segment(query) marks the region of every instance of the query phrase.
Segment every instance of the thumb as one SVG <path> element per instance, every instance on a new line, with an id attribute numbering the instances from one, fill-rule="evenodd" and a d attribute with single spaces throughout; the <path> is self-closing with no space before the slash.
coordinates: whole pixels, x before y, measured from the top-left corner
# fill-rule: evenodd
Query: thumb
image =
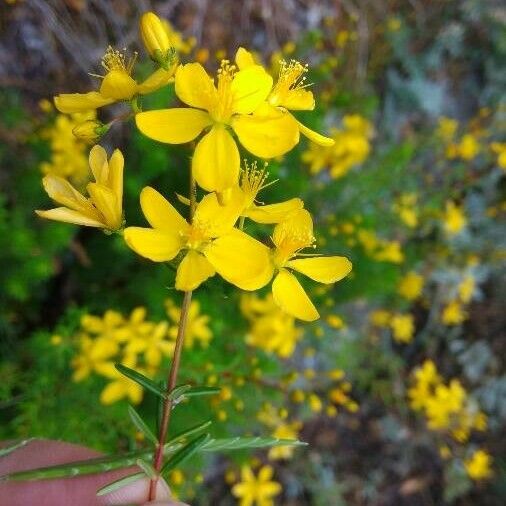
<path id="1" fill-rule="evenodd" d="M 157 489 L 156 493 L 157 501 L 147 503 L 146 499 L 148 495 L 150 481 L 146 476 L 115 491 L 101 497 L 101 505 L 108 506 L 130 504 L 145 504 L 151 506 L 155 505 L 162 506 L 177 506 L 181 504 L 171 501 L 170 489 L 166 483 L 160 479 L 157 484 Z"/>

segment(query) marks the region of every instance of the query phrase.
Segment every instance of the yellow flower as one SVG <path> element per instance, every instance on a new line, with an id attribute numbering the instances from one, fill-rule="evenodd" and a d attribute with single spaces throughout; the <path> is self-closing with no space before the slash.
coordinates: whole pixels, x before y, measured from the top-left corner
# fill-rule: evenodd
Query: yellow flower
<path id="1" fill-rule="evenodd" d="M 492 459 L 490 455 L 483 450 L 476 450 L 472 455 L 472 456 L 464 461 L 464 466 L 467 473 L 471 479 L 475 480 L 479 480 L 489 478 L 493 474 L 491 469 Z"/>
<path id="2" fill-rule="evenodd" d="M 398 285 L 397 290 L 400 295 L 408 300 L 413 301 L 420 297 L 423 289 L 424 283 L 424 278 L 419 274 L 413 271 L 411 271 L 403 277 Z"/>
<path id="3" fill-rule="evenodd" d="M 73 134 L 76 138 L 86 142 L 93 143 L 97 142 L 103 134 L 105 134 L 109 128 L 109 126 L 104 124 L 98 120 L 94 119 L 92 120 L 88 120 L 75 126 L 72 130 Z"/>
<path id="4" fill-rule="evenodd" d="M 258 64 L 238 71 L 227 60 L 223 60 L 217 78 L 217 87 L 199 63 L 191 63 L 178 67 L 175 78 L 175 89 L 177 96 L 190 108 L 176 108 L 143 112 L 136 115 L 138 129 L 150 138 L 169 144 L 187 143 L 195 139 L 206 129 L 210 128 L 197 144 L 192 161 L 192 170 L 198 184 L 205 190 L 222 192 L 238 183 L 240 167 L 240 157 L 237 145 L 229 130 L 231 128 L 246 149 L 257 156 L 264 158 L 270 158 L 284 154 L 298 142 L 298 127 L 292 117 L 273 108 L 256 115 L 252 115 L 266 99 L 272 87 L 272 78 Z"/>
<path id="5" fill-rule="evenodd" d="M 491 151 L 492 150 L 496 155 L 497 153 L 497 163 L 500 168 L 504 171 L 506 170 L 506 143 L 494 142 L 490 144 Z"/>
<path id="6" fill-rule="evenodd" d="M 308 403 L 310 408 L 312 412 L 318 413 L 322 411 L 323 405 L 323 404 L 319 396 L 314 393 L 310 393 L 308 397 Z"/>
<path id="7" fill-rule="evenodd" d="M 100 402 L 105 405 L 110 405 L 126 397 L 132 404 L 139 404 L 143 396 L 143 391 L 141 386 L 123 375 L 116 370 L 113 363 L 108 362 L 96 369 L 98 373 L 112 380 L 107 384 L 100 394 Z M 147 372 L 136 366 L 136 359 L 134 355 L 130 355 L 125 357 L 122 363 L 126 366 L 146 375 Z"/>
<path id="8" fill-rule="evenodd" d="M 452 140 L 456 133 L 458 126 L 458 122 L 455 120 L 444 116 L 439 118 L 437 127 L 436 131 L 436 135 L 444 141 L 448 142 Z"/>
<path id="9" fill-rule="evenodd" d="M 460 142 L 457 146 L 458 153 L 460 157 L 464 160 L 471 160 L 476 157 L 480 150 L 480 146 L 475 136 L 471 134 L 466 134 L 461 138 Z"/>
<path id="10" fill-rule="evenodd" d="M 447 201 L 446 204 L 445 215 L 443 216 L 444 228 L 448 235 L 455 235 L 459 233 L 467 225 L 467 221 L 463 207 L 457 205 L 452 201 Z"/>
<path id="11" fill-rule="evenodd" d="M 211 329 L 209 328 L 210 316 L 200 313 L 200 305 L 198 301 L 192 300 L 188 313 L 187 318 L 185 337 L 184 343 L 186 348 L 192 348 L 197 340 L 203 347 L 207 347 L 213 336 Z M 167 314 L 175 325 L 179 324 L 181 309 L 175 305 L 169 298 L 165 302 Z M 169 334 L 174 340 L 177 336 L 177 327 L 172 327 L 169 331 Z"/>
<path id="12" fill-rule="evenodd" d="M 188 223 L 162 195 L 152 188 L 147 187 L 142 190 L 140 198 L 142 210 L 147 220 L 153 228 L 129 227 L 124 230 L 124 238 L 129 247 L 142 256 L 156 262 L 171 261 L 182 249 L 187 252 L 178 267 L 176 278 L 176 289 L 186 291 L 196 289 L 199 285 L 217 272 L 226 280 L 245 290 L 255 290 L 267 283 L 269 274 L 265 267 L 269 265 L 268 249 L 258 241 L 239 230 L 233 227 L 242 209 L 242 199 L 232 198 L 227 205 L 221 206 L 215 193 L 206 195 L 197 206 L 192 223 Z"/>
<path id="13" fill-rule="evenodd" d="M 312 92 L 307 89 L 308 85 L 305 81 L 305 75 L 308 71 L 308 67 L 295 60 L 286 61 L 281 59 L 280 64 L 278 78 L 267 98 L 267 102 L 258 114 L 272 115 L 272 107 L 286 113 L 291 110 L 313 110 L 315 106 L 315 101 Z M 324 136 L 310 129 L 298 121 L 290 114 L 295 121 L 300 132 L 314 142 L 321 146 L 334 146 L 334 140 Z M 256 66 L 252 54 L 241 47 L 236 54 L 235 60 L 237 65 L 241 70 L 250 68 Z"/>
<path id="14" fill-rule="evenodd" d="M 61 177 L 49 175 L 43 178 L 43 184 L 46 191 L 52 199 L 63 206 L 45 211 L 35 211 L 38 215 L 44 218 L 81 225 L 101 228 L 113 231 L 120 229 L 123 223 L 122 201 L 123 191 L 123 172 L 124 160 L 120 150 L 115 150 L 108 161 L 106 152 L 101 146 L 95 145 L 90 152 L 89 162 L 95 181 L 87 185 L 87 190 L 91 198 L 87 198 L 80 193 L 67 181 Z"/>
<path id="15" fill-rule="evenodd" d="M 171 43 L 168 31 L 162 20 L 152 12 L 147 12 L 141 16 L 139 28 L 142 40 L 145 47 L 148 53 L 153 60 L 159 63 L 161 67 L 167 70 L 173 65 L 175 58 L 175 49 Z"/>
<path id="16" fill-rule="evenodd" d="M 275 227 L 272 239 L 274 247 L 270 254 L 270 262 L 265 265 L 263 284 L 258 286 L 265 286 L 277 271 L 272 286 L 272 292 L 275 303 L 290 315 L 305 321 L 313 321 L 319 318 L 319 314 L 296 277 L 289 271 L 293 269 L 316 281 L 327 284 L 336 282 L 344 278 L 352 270 L 352 264 L 347 258 L 336 256 L 329 257 L 317 256 L 310 258 L 294 258 L 299 255 L 300 251 L 314 244 L 313 227 L 312 219 L 308 211 L 301 209 L 286 220 Z M 228 246 L 226 242 L 218 246 L 211 256 L 222 255 L 223 249 Z M 237 274 L 230 272 L 228 278 L 221 273 L 221 275 L 236 285 L 233 274 Z M 269 249 L 265 246 L 261 245 L 267 255 L 269 255 Z M 223 270 L 228 269 L 225 265 Z"/>
<path id="17" fill-rule="evenodd" d="M 408 343 L 412 341 L 414 330 L 415 330 L 413 316 L 410 314 L 394 314 L 390 322 L 393 333 L 394 340 L 400 343 Z"/>
<path id="18" fill-rule="evenodd" d="M 103 336 L 93 339 L 86 335 L 80 336 L 80 346 L 78 355 L 74 357 L 71 364 L 74 371 L 72 378 L 74 382 L 79 382 L 85 379 L 93 372 L 99 370 L 115 356 L 118 352 L 118 344 L 107 336 Z"/>
<path id="19" fill-rule="evenodd" d="M 168 322 L 164 321 L 152 326 L 151 330 L 144 336 L 133 337 L 128 343 L 125 349 L 126 355 L 135 355 L 140 353 L 144 353 L 145 361 L 148 367 L 155 369 L 160 365 L 163 356 L 170 357 L 175 349 L 175 342 L 167 340 L 169 327 Z"/>
<path id="20" fill-rule="evenodd" d="M 441 318 L 443 323 L 447 325 L 459 325 L 465 321 L 467 317 L 467 312 L 463 310 L 461 303 L 457 299 L 447 304 L 443 310 Z"/>
<path id="21" fill-rule="evenodd" d="M 385 310 L 378 309 L 378 310 L 373 311 L 369 316 L 369 318 L 373 325 L 380 327 L 385 327 L 388 325 L 391 318 L 391 313 Z"/>
<path id="22" fill-rule="evenodd" d="M 172 63 L 172 67 L 167 70 L 160 68 L 153 73 L 143 82 L 139 84 L 131 75 L 135 62 L 136 56 L 128 60 L 123 53 L 109 46 L 102 60 L 102 66 L 107 73 L 102 78 L 102 82 L 98 92 L 94 91 L 86 93 L 60 94 L 54 98 L 56 108 L 62 113 L 72 113 L 92 110 L 120 101 L 129 101 L 138 95 L 151 93 L 171 82 L 175 70 L 176 59 Z"/>
<path id="23" fill-rule="evenodd" d="M 265 466 L 261 467 L 256 478 L 250 466 L 243 466 L 241 470 L 241 481 L 232 487 L 232 494 L 239 499 L 239 506 L 274 506 L 273 498 L 280 493 L 282 489 L 280 484 L 272 480 L 273 474 L 273 470 L 271 466 Z"/>
<path id="24" fill-rule="evenodd" d="M 475 278 L 471 275 L 466 275 L 462 281 L 458 286 L 458 292 L 460 300 L 464 303 L 469 303 L 473 295 L 475 288 Z"/>
<path id="25" fill-rule="evenodd" d="M 146 307 L 137 307 L 132 311 L 128 320 L 124 320 L 121 326 L 113 332 L 113 335 L 116 340 L 123 343 L 133 340 L 141 340 L 148 339 L 148 334 L 152 332 L 154 324 L 152 322 L 146 321 Z"/>
<path id="26" fill-rule="evenodd" d="M 301 426 L 301 422 L 293 422 L 291 423 L 283 423 L 277 427 L 273 433 L 272 436 L 279 439 L 290 439 L 297 440 Z M 294 446 L 279 446 L 269 449 L 268 458 L 272 460 L 288 459 L 292 457 L 294 450 Z"/>

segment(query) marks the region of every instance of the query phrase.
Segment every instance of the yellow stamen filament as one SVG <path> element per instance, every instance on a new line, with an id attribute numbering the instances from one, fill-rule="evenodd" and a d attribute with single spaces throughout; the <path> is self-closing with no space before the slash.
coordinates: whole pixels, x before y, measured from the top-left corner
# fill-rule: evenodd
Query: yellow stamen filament
<path id="1" fill-rule="evenodd" d="M 251 165 L 244 159 L 244 167 L 241 172 L 241 183 L 240 185 L 250 206 L 255 202 L 258 193 L 265 188 L 276 182 L 274 181 L 264 184 L 270 174 L 266 171 L 268 163 L 265 163 L 263 169 L 258 169 L 257 163 L 255 160 Z"/>
<path id="2" fill-rule="evenodd" d="M 310 83 L 306 83 L 306 77 L 305 75 L 308 71 L 308 64 L 304 65 L 293 59 L 288 62 L 284 60 L 280 60 L 280 67 L 278 79 L 269 98 L 269 102 L 273 105 L 278 105 L 286 96 L 291 91 L 300 90 L 311 85 Z"/>
<path id="3" fill-rule="evenodd" d="M 218 122 L 225 123 L 229 120 L 232 114 L 233 97 L 231 90 L 231 86 L 236 69 L 236 66 L 232 64 L 227 60 L 222 60 L 220 68 L 217 74 L 217 95 L 214 101 L 214 105 L 210 113 L 214 120 Z"/>
<path id="4" fill-rule="evenodd" d="M 101 64 L 104 69 L 108 72 L 114 70 L 118 70 L 123 71 L 130 75 L 132 71 L 136 61 L 137 57 L 137 51 L 128 60 L 124 51 L 117 50 L 109 46 L 106 51 L 102 59 Z"/>
<path id="5" fill-rule="evenodd" d="M 309 247 L 315 248 L 315 238 L 311 230 L 303 230 L 299 227 L 293 226 L 294 227 L 285 226 L 275 239 L 276 249 L 274 255 L 274 264 L 279 267 L 281 267 L 289 260 L 296 255 L 302 250 Z"/>

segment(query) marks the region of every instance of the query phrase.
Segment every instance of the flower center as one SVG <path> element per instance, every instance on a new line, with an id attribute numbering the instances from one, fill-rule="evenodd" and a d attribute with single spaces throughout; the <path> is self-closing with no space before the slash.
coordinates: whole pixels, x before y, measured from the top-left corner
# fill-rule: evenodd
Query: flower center
<path id="1" fill-rule="evenodd" d="M 186 248 L 201 251 L 205 247 L 210 240 L 209 230 L 209 226 L 205 223 L 196 219 L 195 218 L 192 224 L 184 235 L 186 240 Z"/>
<path id="2" fill-rule="evenodd" d="M 217 74 L 217 94 L 213 106 L 209 112 L 214 121 L 221 123 L 227 123 L 232 114 L 233 96 L 231 87 L 236 70 L 236 66 L 231 64 L 228 60 L 222 60 L 220 68 Z"/>
<path id="3" fill-rule="evenodd" d="M 131 74 L 137 58 L 137 51 L 131 57 L 127 59 L 125 52 L 125 50 L 121 51 L 113 48 L 109 46 L 106 51 L 102 59 L 101 64 L 104 69 L 108 73 L 114 70 L 118 70 L 124 72 L 129 75 Z"/>
<path id="4" fill-rule="evenodd" d="M 244 159 L 244 167 L 241 172 L 240 186 L 245 196 L 246 202 L 245 208 L 251 207 L 254 203 L 257 195 L 261 190 L 274 183 L 275 181 L 265 184 L 265 182 L 269 175 L 266 169 L 268 164 L 266 162 L 263 169 L 258 169 L 256 160 L 251 165 Z"/>
<path id="5" fill-rule="evenodd" d="M 278 231 L 273 240 L 276 246 L 273 257 L 274 265 L 278 268 L 283 267 L 288 260 L 289 260 L 302 250 L 308 247 L 315 247 L 315 238 L 311 229 L 304 229 L 296 225 L 292 226 L 285 224 L 282 229 Z"/>

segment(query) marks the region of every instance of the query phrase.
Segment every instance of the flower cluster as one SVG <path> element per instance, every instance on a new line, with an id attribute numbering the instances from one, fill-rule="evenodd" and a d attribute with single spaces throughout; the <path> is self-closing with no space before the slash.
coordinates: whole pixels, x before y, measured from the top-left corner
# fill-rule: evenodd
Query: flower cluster
<path id="1" fill-rule="evenodd" d="M 415 370 L 412 375 L 412 385 L 408 391 L 409 404 L 413 410 L 422 412 L 426 418 L 429 429 L 436 431 L 444 431 L 448 433 L 458 442 L 467 442 L 472 430 L 483 431 L 487 428 L 487 417 L 468 394 L 458 379 L 452 379 L 447 385 L 439 374 L 435 365 L 431 360 L 426 360 L 423 365 Z"/>
<path id="2" fill-rule="evenodd" d="M 94 373 L 109 379 L 109 382 L 102 391 L 100 401 L 104 404 L 111 404 L 123 398 L 128 398 L 135 405 L 142 400 L 142 390 L 140 386 L 123 376 L 115 369 L 114 364 L 120 362 L 131 368 L 135 367 L 146 375 L 151 377 L 156 375 L 162 363 L 163 357 L 172 357 L 180 314 L 180 310 L 171 299 L 166 299 L 166 305 L 168 319 L 156 322 L 147 319 L 146 307 L 136 307 L 128 317 L 115 310 L 108 310 L 101 316 L 87 314 L 82 317 L 80 329 L 75 338 L 79 350 L 72 360 L 73 380 L 79 383 Z M 209 316 L 200 313 L 200 307 L 198 301 L 193 301 L 188 315 L 187 336 L 186 346 L 190 348 L 198 343 L 206 347 L 212 338 L 212 333 L 208 326 Z"/>
<path id="3" fill-rule="evenodd" d="M 368 157 L 371 149 L 370 140 L 373 134 L 372 124 L 360 115 L 355 114 L 344 116 L 342 121 L 343 125 L 343 129 L 332 129 L 331 136 L 334 141 L 334 146 L 323 147 L 315 143 L 310 144 L 309 148 L 301 157 L 309 166 L 310 173 L 317 174 L 328 168 L 331 179 L 337 179 L 347 174 L 352 167 L 362 164 Z"/>

